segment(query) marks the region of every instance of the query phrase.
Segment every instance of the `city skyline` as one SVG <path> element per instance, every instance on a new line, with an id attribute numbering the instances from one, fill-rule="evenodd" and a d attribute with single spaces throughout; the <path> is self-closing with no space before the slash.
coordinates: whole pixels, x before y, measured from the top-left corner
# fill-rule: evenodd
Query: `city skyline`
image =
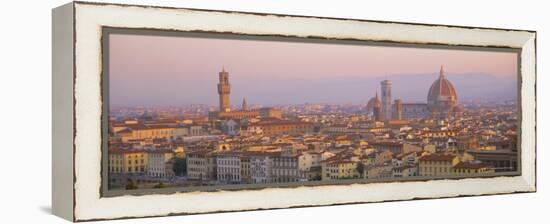
<path id="1" fill-rule="evenodd" d="M 443 177 L 461 178 L 498 175 L 518 171 L 518 108 L 516 103 L 467 102 L 471 100 L 516 99 L 517 86 L 515 72 L 517 60 L 515 53 L 491 52 L 330 44 L 171 37 L 111 35 L 109 46 L 109 95 L 108 170 L 109 188 L 127 190 L 174 187 L 222 187 L 227 185 L 312 183 L 353 179 L 368 182 L 372 180 L 398 180 L 405 177 L 428 179 Z M 209 105 L 174 108 L 164 108 L 160 105 L 196 104 Z M 155 105 L 147 108 L 136 107 L 115 108 L 117 104 Z"/>
<path id="2" fill-rule="evenodd" d="M 374 94 L 380 81 L 387 78 L 394 82 L 394 96 L 408 102 L 425 102 L 427 92 L 417 90 L 425 90 L 438 73 L 440 65 L 444 65 L 448 73 L 448 77 L 460 91 L 459 100 L 475 100 L 479 95 L 479 100 L 516 100 L 516 91 L 509 90 L 516 85 L 517 57 L 516 53 L 468 51 L 414 48 L 378 47 L 370 46 L 239 40 L 204 39 L 196 38 L 128 35 L 110 35 L 110 106 L 161 106 L 199 104 L 216 105 L 217 97 L 215 93 L 217 74 L 224 66 L 232 77 L 231 84 L 236 91 L 231 94 L 231 102 L 240 102 L 245 97 L 251 105 L 274 105 L 316 103 L 339 104 L 365 104 Z M 387 58 L 402 59 L 398 64 L 380 65 Z M 295 55 L 279 55 L 284 50 L 290 47 L 296 50 Z M 402 58 L 416 59 L 415 63 Z M 305 60 L 294 61 L 297 56 Z M 342 61 L 342 54 L 349 57 Z M 332 64 L 325 62 L 330 59 L 334 60 Z M 312 55 L 320 55 L 315 59 Z M 357 56 L 363 56 L 359 61 Z"/>

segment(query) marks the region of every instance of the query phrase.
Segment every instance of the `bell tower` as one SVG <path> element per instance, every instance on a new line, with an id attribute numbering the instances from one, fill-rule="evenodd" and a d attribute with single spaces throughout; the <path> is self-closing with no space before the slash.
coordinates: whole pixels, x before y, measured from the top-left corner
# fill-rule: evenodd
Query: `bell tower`
<path id="1" fill-rule="evenodd" d="M 381 83 L 381 91 L 382 97 L 381 95 L 382 106 L 381 108 L 382 116 L 381 116 L 383 120 L 389 120 L 391 119 L 392 111 L 392 93 L 391 89 L 392 83 L 390 80 L 383 80 Z"/>
<path id="2" fill-rule="evenodd" d="M 229 98 L 230 94 L 229 73 L 224 70 L 226 69 L 222 68 L 222 70 L 219 74 L 218 92 L 219 96 L 219 111 L 222 112 L 228 112 L 231 110 L 230 107 L 230 100 Z"/>
<path id="3" fill-rule="evenodd" d="M 248 110 L 248 106 L 247 103 L 246 98 L 243 98 L 242 107 L 242 111 L 247 111 Z"/>

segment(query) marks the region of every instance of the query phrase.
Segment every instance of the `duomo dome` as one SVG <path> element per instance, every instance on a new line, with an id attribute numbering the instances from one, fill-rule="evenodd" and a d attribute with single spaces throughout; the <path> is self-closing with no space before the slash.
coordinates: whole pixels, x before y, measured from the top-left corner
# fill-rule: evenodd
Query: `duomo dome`
<path id="1" fill-rule="evenodd" d="M 367 106 L 367 111 L 372 112 L 374 107 L 376 106 L 381 107 L 381 102 L 378 96 L 378 92 L 377 91 L 375 97 L 372 98 L 368 101 Z"/>
<path id="2" fill-rule="evenodd" d="M 444 113 L 448 112 L 452 112 L 457 104 L 457 97 L 455 89 L 451 82 L 446 78 L 444 72 L 443 67 L 441 67 L 440 74 L 439 78 L 432 84 L 429 90 L 427 98 L 427 103 L 430 111 L 435 112 Z"/>

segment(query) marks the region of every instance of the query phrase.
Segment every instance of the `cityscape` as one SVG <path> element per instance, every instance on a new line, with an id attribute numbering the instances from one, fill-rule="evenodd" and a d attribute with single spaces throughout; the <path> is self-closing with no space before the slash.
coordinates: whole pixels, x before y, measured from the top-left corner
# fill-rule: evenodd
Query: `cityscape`
<path id="1" fill-rule="evenodd" d="M 404 96 L 395 95 L 394 87 L 400 80 L 384 79 L 376 83 L 377 88 L 365 90 L 361 96 L 352 96 L 365 103 L 308 103 L 270 104 L 266 107 L 263 102 L 249 102 L 245 96 L 237 102 L 231 102 L 233 91 L 240 91 L 232 86 L 234 79 L 229 67 L 220 66 L 219 70 L 210 73 L 217 78 L 217 83 L 207 83 L 216 87 L 217 105 L 206 103 L 200 104 L 145 106 L 112 106 L 109 110 L 108 168 L 109 189 L 149 189 L 154 188 L 319 182 L 351 179 L 364 180 L 398 180 L 409 177 L 442 178 L 483 176 L 518 171 L 518 105 L 515 99 L 488 101 L 463 100 L 458 98 L 460 92 L 448 78 L 446 68 L 442 65 L 433 69 L 434 76 L 428 89 L 418 90 L 425 92 L 424 102 L 407 102 Z"/>

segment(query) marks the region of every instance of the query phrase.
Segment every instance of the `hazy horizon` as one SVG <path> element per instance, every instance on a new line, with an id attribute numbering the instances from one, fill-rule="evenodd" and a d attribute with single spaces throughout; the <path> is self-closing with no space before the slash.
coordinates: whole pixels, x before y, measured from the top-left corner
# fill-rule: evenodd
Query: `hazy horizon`
<path id="1" fill-rule="evenodd" d="M 223 67 L 229 72 L 231 87 L 231 105 L 239 105 L 245 96 L 249 104 L 269 106 L 274 105 L 316 103 L 343 104 L 347 103 L 360 104 L 366 103 L 379 89 L 379 82 L 386 78 L 393 81 L 393 99 L 401 99 L 405 102 L 425 102 L 429 86 L 438 78 L 440 65 L 444 66 L 448 78 L 455 86 L 459 100 L 481 100 L 486 101 L 513 100 L 517 98 L 517 53 L 393 47 L 268 41 L 131 35 L 111 34 L 110 39 L 109 71 L 110 99 L 110 106 L 141 106 L 154 105 L 159 106 L 196 104 L 217 105 L 218 101 L 217 89 L 218 73 Z"/>

